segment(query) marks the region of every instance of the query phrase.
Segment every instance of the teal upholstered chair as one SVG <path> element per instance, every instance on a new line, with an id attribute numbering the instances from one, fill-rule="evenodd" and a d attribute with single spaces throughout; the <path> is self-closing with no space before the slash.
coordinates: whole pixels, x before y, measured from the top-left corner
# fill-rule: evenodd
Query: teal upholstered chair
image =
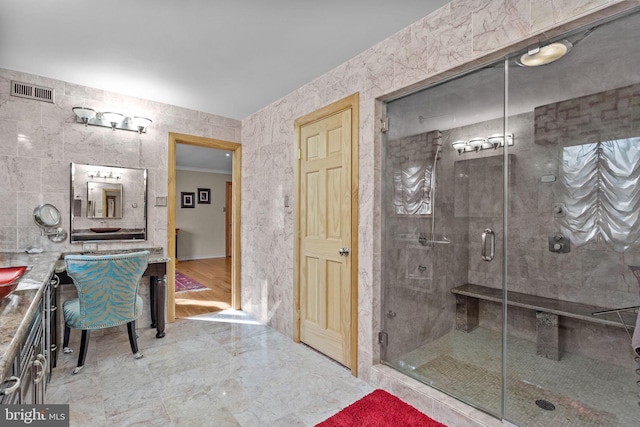
<path id="1" fill-rule="evenodd" d="M 72 373 L 77 374 L 84 366 L 88 345 L 90 331 L 127 324 L 129 339 L 132 351 L 137 360 L 143 356 L 138 351 L 135 328 L 135 321 L 142 312 L 143 302 L 138 293 L 139 282 L 148 264 L 149 251 L 142 251 L 133 253 L 95 256 L 75 255 L 68 255 L 64 257 L 67 274 L 73 281 L 78 293 L 78 298 L 64 302 L 63 309 L 65 324 L 64 343 L 64 352 L 69 354 L 73 351 L 68 347 L 70 328 L 82 330 L 81 345 L 78 364 Z"/>

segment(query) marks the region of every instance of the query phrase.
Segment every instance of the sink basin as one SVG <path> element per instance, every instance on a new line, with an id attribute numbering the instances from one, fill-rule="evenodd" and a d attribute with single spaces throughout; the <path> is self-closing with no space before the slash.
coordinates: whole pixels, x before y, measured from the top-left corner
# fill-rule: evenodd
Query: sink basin
<path id="1" fill-rule="evenodd" d="M 116 232 L 120 230 L 122 228 L 115 228 L 111 227 L 113 228 L 90 228 L 90 230 L 96 233 L 103 233 Z"/>
<path id="2" fill-rule="evenodd" d="M 0 301 L 10 294 L 17 286 L 20 278 L 27 270 L 29 266 L 17 266 L 13 267 L 0 267 Z"/>

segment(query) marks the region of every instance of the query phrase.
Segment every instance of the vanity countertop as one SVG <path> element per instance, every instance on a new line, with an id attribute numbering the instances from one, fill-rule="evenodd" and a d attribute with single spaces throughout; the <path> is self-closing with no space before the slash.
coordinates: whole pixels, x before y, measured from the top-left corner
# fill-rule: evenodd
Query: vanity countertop
<path id="1" fill-rule="evenodd" d="M 31 266 L 30 270 L 22 276 L 17 289 L 0 303 L 0 380 L 4 379 L 8 372 L 14 358 L 20 350 L 20 346 L 28 331 L 32 318 L 36 314 L 37 306 L 45 285 L 54 271 L 56 263 L 61 256 L 61 252 L 44 252 L 36 254 L 28 254 L 24 252 L 0 252 L 0 267 L 5 267 L 25 265 Z M 28 287 L 28 289 L 19 290 L 22 287 Z"/>

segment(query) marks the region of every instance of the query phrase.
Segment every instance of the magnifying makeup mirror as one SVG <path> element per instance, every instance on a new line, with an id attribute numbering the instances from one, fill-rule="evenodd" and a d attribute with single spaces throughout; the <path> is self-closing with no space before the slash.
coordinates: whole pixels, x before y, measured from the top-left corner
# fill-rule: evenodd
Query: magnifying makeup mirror
<path id="1" fill-rule="evenodd" d="M 61 222 L 61 215 L 58 209 L 49 203 L 40 205 L 34 209 L 34 220 L 38 226 L 42 229 L 42 234 L 47 236 L 52 241 L 58 243 L 63 242 L 67 237 L 67 232 L 63 228 L 59 226 Z"/>

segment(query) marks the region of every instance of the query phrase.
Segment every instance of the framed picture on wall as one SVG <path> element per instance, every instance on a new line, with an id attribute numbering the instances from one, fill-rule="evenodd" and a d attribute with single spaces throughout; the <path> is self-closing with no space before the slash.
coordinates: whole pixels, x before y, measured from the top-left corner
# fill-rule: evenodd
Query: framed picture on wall
<path id="1" fill-rule="evenodd" d="M 210 189 L 198 188 L 198 203 L 201 204 L 210 204 L 211 202 L 211 198 L 210 200 L 211 195 L 211 191 Z"/>
<path id="2" fill-rule="evenodd" d="M 181 208 L 194 208 L 195 206 L 195 193 L 191 192 L 181 192 Z"/>

